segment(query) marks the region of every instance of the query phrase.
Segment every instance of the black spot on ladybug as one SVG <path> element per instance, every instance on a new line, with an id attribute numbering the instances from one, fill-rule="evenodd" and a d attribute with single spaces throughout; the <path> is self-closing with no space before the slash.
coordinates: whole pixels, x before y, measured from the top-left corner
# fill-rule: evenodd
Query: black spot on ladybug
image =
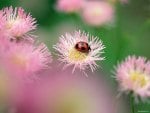
<path id="1" fill-rule="evenodd" d="M 75 45 L 75 49 L 79 51 L 84 53 L 88 53 L 91 49 L 89 45 L 88 44 L 88 43 L 81 41 L 79 42 Z"/>

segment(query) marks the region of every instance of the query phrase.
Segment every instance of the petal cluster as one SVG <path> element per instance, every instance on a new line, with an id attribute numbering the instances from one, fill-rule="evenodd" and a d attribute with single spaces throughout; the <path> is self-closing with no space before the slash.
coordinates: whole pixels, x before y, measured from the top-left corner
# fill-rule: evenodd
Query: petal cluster
<path id="1" fill-rule="evenodd" d="M 83 20 L 84 23 L 88 25 L 97 27 L 98 26 L 102 26 L 110 24 L 112 25 L 113 21 L 114 23 L 115 17 L 115 7 L 114 9 L 115 2 L 118 2 L 115 0 L 57 0 L 56 5 L 57 9 L 62 12 L 69 13 L 77 13 Z M 122 0 L 122 2 L 126 2 L 128 0 Z"/>
<path id="2" fill-rule="evenodd" d="M 30 34 L 32 30 L 36 29 L 36 22 L 35 18 L 31 18 L 33 17 L 29 14 L 25 13 L 23 8 L 19 7 L 20 8 L 14 8 L 13 10 L 13 7 L 9 7 L 2 9 L 0 12 L 0 19 L 1 17 L 0 25 L 0 29 L 1 33 L 4 33 L 8 38 L 12 40 L 13 39 L 20 40 L 22 38 L 30 38 Z"/>
<path id="3" fill-rule="evenodd" d="M 118 81 L 120 86 L 120 90 L 122 91 L 126 91 L 127 92 L 132 91 L 134 94 L 144 98 L 145 97 L 149 97 L 150 95 L 150 60 L 149 62 L 146 58 L 142 57 L 129 56 L 129 57 L 124 60 L 126 61 L 124 61 L 120 64 L 118 66 L 116 70 L 116 78 Z"/>
<path id="4" fill-rule="evenodd" d="M 66 33 L 66 35 L 60 37 L 59 41 L 54 47 L 58 53 L 59 59 L 61 62 L 65 63 L 65 67 L 68 66 L 72 65 L 74 66 L 73 71 L 77 68 L 83 71 L 88 68 L 90 67 L 93 72 L 97 67 L 96 61 L 99 61 L 104 59 L 105 58 L 100 55 L 103 53 L 104 45 L 103 46 L 101 39 L 100 41 L 98 37 L 89 36 L 91 35 L 84 33 L 79 32 L 81 31 L 76 31 L 73 35 L 69 33 Z M 78 42 L 84 42 L 88 44 L 90 48 L 90 49 L 87 53 L 83 52 L 80 51 L 75 48 L 76 44 L 78 44 Z"/>
<path id="5" fill-rule="evenodd" d="M 59 11 L 68 12 L 66 13 L 71 13 L 76 12 L 80 10 L 84 1 L 85 0 L 58 0 L 57 3 L 57 8 Z"/>
<path id="6" fill-rule="evenodd" d="M 114 18 L 114 8 L 111 4 L 104 1 L 87 1 L 89 2 L 85 2 L 82 8 L 81 15 L 84 20 L 88 25 L 95 26 L 99 26 L 113 22 Z"/>
<path id="7" fill-rule="evenodd" d="M 50 63 L 52 60 L 51 54 L 48 49 L 46 45 L 43 43 L 37 43 L 39 44 L 35 43 L 38 42 L 31 33 L 31 31 L 36 29 L 36 21 L 31 15 L 26 13 L 23 8 L 19 7 L 20 8 L 7 7 L 1 10 L 0 11 L 0 46 L 1 44 L 0 51 L 0 61 L 6 71 L 11 75 L 16 75 L 19 77 L 29 76 L 28 75 L 32 76 L 44 69 L 48 68 Z"/>
<path id="8" fill-rule="evenodd" d="M 23 75 L 27 76 L 28 75 L 32 75 L 40 71 L 41 70 L 48 68 L 51 61 L 52 61 L 50 52 L 49 51 L 45 44 L 41 43 L 40 45 L 36 45 L 24 44 L 20 43 L 22 44 L 12 44 L 10 48 L 6 51 L 3 52 L 1 56 L 2 56 L 1 59 L 4 64 L 4 65 L 10 72 L 15 74 L 16 75 L 23 76 Z"/>

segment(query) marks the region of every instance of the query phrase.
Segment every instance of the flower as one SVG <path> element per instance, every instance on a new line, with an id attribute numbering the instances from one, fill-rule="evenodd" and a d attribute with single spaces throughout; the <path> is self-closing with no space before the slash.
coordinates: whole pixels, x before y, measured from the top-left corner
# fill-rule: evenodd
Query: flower
<path id="1" fill-rule="evenodd" d="M 83 71 L 89 67 L 90 67 L 93 72 L 97 67 L 96 61 L 103 60 L 104 58 L 105 57 L 101 57 L 102 52 L 103 54 L 104 45 L 103 45 L 101 40 L 98 39 L 98 37 L 89 36 L 89 34 L 78 32 L 76 31 L 73 36 L 72 34 L 68 33 L 67 32 L 65 36 L 61 36 L 58 43 L 54 46 L 54 50 L 55 48 L 57 52 L 58 51 L 59 60 L 64 63 L 66 63 L 66 66 L 64 67 L 67 67 L 71 65 L 74 65 L 73 71 L 71 72 L 74 72 L 76 68 L 78 68 Z"/>
<path id="2" fill-rule="evenodd" d="M 32 35 L 29 33 L 33 30 L 36 29 L 36 23 L 35 18 L 31 18 L 33 17 L 29 14 L 25 13 L 23 8 L 19 7 L 20 8 L 17 8 L 8 7 L 3 9 L 0 12 L 0 29 L 2 33 L 2 30 L 4 34 L 8 35 L 9 39 L 13 40 L 11 39 L 19 40 L 23 38 L 31 38 Z"/>
<path id="3" fill-rule="evenodd" d="M 105 83 L 103 78 L 98 78 L 98 77 L 90 79 L 87 79 L 83 76 L 70 76 L 71 73 L 66 73 L 58 71 L 56 72 L 58 73 L 49 73 L 48 75 L 54 74 L 56 76 L 50 76 L 44 80 L 44 84 L 40 85 L 36 94 L 37 102 L 35 102 L 39 104 L 37 108 L 39 112 L 40 113 L 114 113 L 116 112 L 116 108 L 114 108 L 114 102 L 112 96 L 112 92 L 109 87 Z"/>
<path id="4" fill-rule="evenodd" d="M 40 71 L 49 67 L 49 62 L 50 64 L 52 60 L 50 52 L 49 53 L 48 49 L 45 44 L 41 43 L 40 45 L 35 45 L 22 43 L 18 44 L 12 43 L 9 47 L 9 49 L 8 50 L 1 53 L 1 59 L 4 66 L 8 71 L 12 76 L 12 74 L 17 75 L 20 77 L 24 76 L 33 75 Z"/>
<path id="5" fill-rule="evenodd" d="M 94 26 L 100 26 L 108 23 L 113 22 L 114 18 L 114 10 L 113 6 L 108 3 L 109 2 L 101 1 L 86 1 L 83 6 L 82 8 L 81 15 L 84 21 L 88 24 Z"/>
<path id="6" fill-rule="evenodd" d="M 144 99 L 145 97 L 149 97 L 150 95 L 150 60 L 149 62 L 146 58 L 142 57 L 128 56 L 130 57 L 127 57 L 125 61 L 118 65 L 117 69 L 116 70 L 116 78 L 119 83 L 120 89 L 120 91 L 125 91 L 123 92 L 127 91 L 127 92 L 131 91 L 133 92 L 135 96 L 139 96 L 143 98 Z"/>
<path id="7" fill-rule="evenodd" d="M 61 11 L 69 13 L 76 12 L 80 10 L 82 6 L 83 0 L 58 0 L 57 3 L 57 9 Z"/>

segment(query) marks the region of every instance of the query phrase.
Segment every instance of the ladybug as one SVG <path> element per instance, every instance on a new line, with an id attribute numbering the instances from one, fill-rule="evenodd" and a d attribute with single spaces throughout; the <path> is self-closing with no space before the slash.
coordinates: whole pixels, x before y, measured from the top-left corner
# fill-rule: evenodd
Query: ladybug
<path id="1" fill-rule="evenodd" d="M 75 45 L 75 49 L 83 53 L 89 53 L 90 50 L 91 52 L 91 49 L 88 43 L 86 42 L 81 41 L 79 42 Z"/>

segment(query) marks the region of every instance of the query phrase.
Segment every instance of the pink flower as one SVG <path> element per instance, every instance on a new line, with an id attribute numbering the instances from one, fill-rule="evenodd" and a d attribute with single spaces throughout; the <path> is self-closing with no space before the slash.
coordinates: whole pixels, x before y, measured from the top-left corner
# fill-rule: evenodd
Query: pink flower
<path id="1" fill-rule="evenodd" d="M 120 91 L 127 92 L 131 91 L 133 92 L 135 96 L 139 96 L 143 98 L 143 99 L 147 97 L 150 97 L 150 60 L 149 62 L 146 58 L 142 57 L 128 56 L 130 57 L 127 57 L 125 61 L 118 65 L 116 69 L 116 78 L 119 83 L 120 89 Z"/>
<path id="2" fill-rule="evenodd" d="M 12 43 L 7 51 L 3 51 L 1 54 L 1 60 L 4 66 L 8 71 L 11 75 L 18 75 L 20 77 L 24 77 L 29 75 L 33 75 L 44 69 L 47 69 L 49 66 L 49 62 L 50 64 L 52 60 L 51 55 L 48 49 L 44 43 L 43 45 L 43 43 L 37 46 L 37 45 L 26 44 L 22 43 L 18 44 Z"/>
<path id="3" fill-rule="evenodd" d="M 59 41 L 54 47 L 58 53 L 59 59 L 57 59 L 64 63 L 65 63 L 65 67 L 67 67 L 71 65 L 75 66 L 74 67 L 72 72 L 74 72 L 76 68 L 77 68 L 84 72 L 86 69 L 90 67 L 93 72 L 97 67 L 96 61 L 99 61 L 104 59 L 104 57 L 101 57 L 102 52 L 103 54 L 104 45 L 103 45 L 101 40 L 98 39 L 98 37 L 89 36 L 89 34 L 79 32 L 76 32 L 72 35 L 68 33 L 65 34 L 67 35 L 60 37 Z"/>
<path id="4" fill-rule="evenodd" d="M 36 94 L 39 107 L 37 107 L 39 113 L 115 113 L 114 103 L 112 98 L 112 93 L 111 91 L 104 82 L 102 78 L 101 79 L 96 77 L 95 79 L 91 78 L 87 79 L 83 76 L 70 76 L 71 73 L 66 73 L 68 74 L 58 71 L 56 72 L 58 73 L 48 73 L 51 75 L 55 74 L 55 76 L 49 76 L 49 78 L 44 81 L 42 82 L 44 82 L 39 89 L 39 90 Z"/>
<path id="5" fill-rule="evenodd" d="M 36 29 L 36 22 L 34 18 L 33 19 L 31 15 L 24 12 L 24 8 L 23 10 L 21 7 L 13 9 L 12 7 L 7 7 L 9 8 L 4 8 L 4 9 L 0 11 L 0 31 L 6 34 L 8 38 L 12 40 L 12 39 L 19 40 L 23 38 L 30 38 L 32 35 L 29 33 L 33 30 Z"/>
<path id="6" fill-rule="evenodd" d="M 114 10 L 113 6 L 108 3 L 109 2 L 101 1 L 86 1 L 83 6 L 82 9 L 81 15 L 84 21 L 88 24 L 94 26 L 100 26 L 108 23 L 113 22 L 114 18 Z"/>
<path id="7" fill-rule="evenodd" d="M 61 11 L 69 13 L 76 12 L 80 10 L 83 2 L 83 0 L 58 0 L 57 3 L 57 9 Z"/>

